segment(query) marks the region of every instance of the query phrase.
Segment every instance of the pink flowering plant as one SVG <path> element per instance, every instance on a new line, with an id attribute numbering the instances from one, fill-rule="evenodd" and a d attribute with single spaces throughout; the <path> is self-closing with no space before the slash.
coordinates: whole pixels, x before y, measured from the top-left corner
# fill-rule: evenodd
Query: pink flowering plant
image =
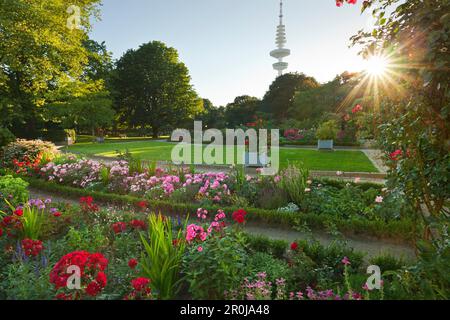
<path id="1" fill-rule="evenodd" d="M 196 224 L 191 224 L 187 226 L 185 236 L 188 252 L 183 259 L 184 279 L 189 285 L 189 293 L 196 299 L 220 299 L 224 297 L 224 292 L 234 287 L 240 281 L 244 268 L 247 255 L 245 251 L 244 239 L 241 233 L 232 228 L 228 227 L 225 223 L 226 215 L 221 209 L 215 213 L 212 222 L 206 222 L 203 216 L 210 216 L 203 209 L 199 209 L 200 221 Z M 204 276 L 208 273 L 208 277 Z"/>
<path id="2" fill-rule="evenodd" d="M 56 183 L 85 188 L 92 186 L 92 184 L 99 182 L 99 174 L 102 167 L 102 164 L 96 161 L 90 160 L 81 160 L 74 163 L 70 163 L 72 162 L 56 165 L 55 163 L 51 162 L 41 168 L 40 173 L 46 180 L 56 182 Z"/>

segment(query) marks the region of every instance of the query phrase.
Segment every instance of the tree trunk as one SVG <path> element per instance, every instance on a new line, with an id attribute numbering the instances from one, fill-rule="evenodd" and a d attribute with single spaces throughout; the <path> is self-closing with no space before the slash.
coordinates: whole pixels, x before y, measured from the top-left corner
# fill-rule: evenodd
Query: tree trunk
<path id="1" fill-rule="evenodd" d="M 155 127 L 152 127 L 153 134 L 153 138 L 156 139 L 158 138 L 159 128 Z"/>

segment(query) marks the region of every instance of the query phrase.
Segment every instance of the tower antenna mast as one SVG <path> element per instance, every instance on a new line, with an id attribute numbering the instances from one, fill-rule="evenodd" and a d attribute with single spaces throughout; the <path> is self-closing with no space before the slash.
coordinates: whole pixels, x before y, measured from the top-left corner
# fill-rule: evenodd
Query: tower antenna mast
<path id="1" fill-rule="evenodd" d="M 284 47 L 286 43 L 286 29 L 283 23 L 283 0 L 280 0 L 280 7 L 279 24 L 277 27 L 276 40 L 275 42 L 277 47 L 278 48 L 270 52 L 270 55 L 279 61 L 273 64 L 273 68 L 278 71 L 278 76 L 282 75 L 284 70 L 288 68 L 288 63 L 282 60 L 291 54 L 290 50 Z"/>

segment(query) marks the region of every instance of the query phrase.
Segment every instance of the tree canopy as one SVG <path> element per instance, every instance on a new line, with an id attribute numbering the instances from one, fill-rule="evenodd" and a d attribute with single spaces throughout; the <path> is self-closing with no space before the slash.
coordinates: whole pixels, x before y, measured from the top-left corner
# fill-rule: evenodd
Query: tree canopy
<path id="1" fill-rule="evenodd" d="M 115 107 L 120 120 L 132 128 L 138 128 L 142 130 L 150 129 L 155 137 L 164 129 L 173 128 L 193 119 L 196 114 L 202 110 L 202 101 L 198 97 L 191 84 L 188 69 L 179 59 L 177 51 L 173 48 L 168 47 L 162 42 L 155 41 L 141 45 L 137 50 L 128 50 L 118 61 L 112 81 L 112 85 L 114 89 Z"/>
<path id="2" fill-rule="evenodd" d="M 227 126 L 234 127 L 244 125 L 249 122 L 253 121 L 261 100 L 255 97 L 244 95 L 235 98 L 233 102 L 228 104 L 226 107 L 225 115 Z"/>
<path id="3" fill-rule="evenodd" d="M 346 110 L 353 106 L 356 100 L 360 99 L 363 95 L 363 90 L 355 90 L 360 79 L 357 74 L 350 74 L 346 72 L 338 76 L 333 80 L 329 82 L 310 89 L 299 91 L 295 94 L 291 109 L 289 111 L 289 117 L 301 121 L 309 120 L 311 122 L 318 121 L 324 114 L 331 113 L 335 113 Z"/>
<path id="4" fill-rule="evenodd" d="M 70 4 L 80 7 L 80 28 L 71 30 L 67 26 L 67 19 L 71 16 L 67 13 L 68 3 L 63 0 L 31 1 L 18 0 L 3 0 L 0 5 L 0 102 L 1 124 L 9 128 L 18 136 L 37 136 L 44 122 L 40 109 L 49 100 L 55 100 L 63 95 L 76 93 L 96 87 L 89 83 L 86 89 L 86 78 L 82 77 L 89 59 L 89 52 L 83 44 L 88 38 L 87 34 L 90 29 L 90 17 L 96 15 L 100 0 L 73 0 Z M 28 130 L 22 130 L 25 125 Z"/>
<path id="5" fill-rule="evenodd" d="M 289 116 L 288 111 L 292 108 L 294 97 L 297 92 L 319 87 L 318 82 L 313 77 L 309 77 L 301 73 L 288 73 L 278 77 L 273 83 L 272 83 L 264 97 L 261 104 L 261 111 L 269 113 L 273 115 L 278 120 L 286 119 Z"/>

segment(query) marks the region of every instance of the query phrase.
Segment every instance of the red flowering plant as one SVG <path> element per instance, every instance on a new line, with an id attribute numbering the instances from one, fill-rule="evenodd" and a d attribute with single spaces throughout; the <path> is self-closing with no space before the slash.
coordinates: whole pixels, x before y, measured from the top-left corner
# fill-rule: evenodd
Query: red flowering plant
<path id="1" fill-rule="evenodd" d="M 113 223 L 111 227 L 115 235 L 120 234 L 126 232 L 127 228 L 127 226 L 125 222 L 115 222 L 117 223 Z"/>
<path id="2" fill-rule="evenodd" d="M 39 174 L 41 167 L 42 157 L 42 153 L 40 153 L 34 158 L 36 159 L 32 160 L 27 156 L 24 156 L 22 161 L 21 161 L 17 159 L 13 159 L 12 162 L 13 169 L 16 174 L 22 174 L 28 176 L 34 176 Z"/>
<path id="3" fill-rule="evenodd" d="M 138 265 L 138 261 L 135 259 L 133 258 L 129 260 L 128 263 L 128 267 L 131 269 L 135 269 Z"/>
<path id="4" fill-rule="evenodd" d="M 289 140 L 294 141 L 299 140 L 303 138 L 303 135 L 301 135 L 299 130 L 297 129 L 288 129 L 284 131 L 284 137 Z"/>
<path id="5" fill-rule="evenodd" d="M 142 277 L 131 280 L 131 284 L 133 288 L 132 292 L 125 296 L 123 300 L 152 300 L 154 299 L 150 285 L 151 281 L 150 279 Z"/>
<path id="6" fill-rule="evenodd" d="M 336 0 L 336 6 L 339 7 L 343 6 L 344 2 L 348 3 L 349 4 L 356 4 L 357 2 L 357 0 Z M 364 2 L 366 2 L 365 0 Z"/>
<path id="7" fill-rule="evenodd" d="M 141 211 L 145 212 L 148 207 L 148 205 L 147 201 L 140 201 L 136 203 L 136 207 Z"/>
<path id="8" fill-rule="evenodd" d="M 240 209 L 232 213 L 232 218 L 236 223 L 241 224 L 245 224 L 246 222 L 245 218 L 247 214 L 247 213 L 244 209 Z"/>
<path id="9" fill-rule="evenodd" d="M 58 292 L 55 298 L 65 300 L 79 300 L 87 298 L 96 298 L 103 290 L 107 284 L 107 277 L 105 271 L 108 265 L 108 261 L 101 253 L 91 253 L 84 251 L 76 251 L 63 256 L 55 265 L 50 274 L 50 281 Z"/>
<path id="10" fill-rule="evenodd" d="M 137 219 L 133 219 L 129 224 L 134 230 L 146 230 L 147 226 L 145 222 L 145 221 Z"/>
<path id="11" fill-rule="evenodd" d="M 44 223 L 52 216 L 58 218 L 61 214 L 58 209 L 50 207 L 52 200 L 48 199 L 43 200 L 39 199 L 31 199 L 23 205 L 16 207 L 11 204 L 8 200 L 5 200 L 10 209 L 10 213 L 0 211 L 0 216 L 3 216 L 0 225 L 7 232 L 8 236 L 12 238 L 29 239 L 36 240 L 40 239 L 41 234 Z"/>
<path id="12" fill-rule="evenodd" d="M 39 240 L 25 239 L 21 241 L 21 247 L 23 251 L 24 254 L 28 257 L 35 257 L 39 255 L 44 248 L 43 245 L 42 241 Z"/>
<path id="13" fill-rule="evenodd" d="M 81 197 L 79 201 L 80 203 L 81 208 L 84 213 L 98 212 L 99 210 L 99 209 L 98 205 L 94 204 L 94 200 L 93 197 L 89 196 L 85 197 Z"/>
<path id="14" fill-rule="evenodd" d="M 0 222 L 0 236 L 4 234 L 9 238 L 17 238 L 19 235 L 23 227 L 19 217 L 14 214 L 10 215 L 7 215 L 2 218 Z"/>

